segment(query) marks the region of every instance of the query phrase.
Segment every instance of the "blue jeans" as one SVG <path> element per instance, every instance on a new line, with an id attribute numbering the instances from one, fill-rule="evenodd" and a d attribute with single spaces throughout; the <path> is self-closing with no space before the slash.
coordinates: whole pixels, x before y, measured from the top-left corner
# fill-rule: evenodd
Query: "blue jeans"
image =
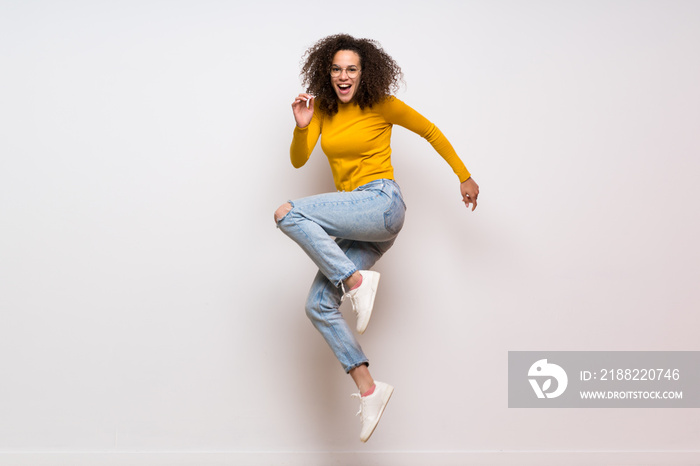
<path id="1" fill-rule="evenodd" d="M 327 342 L 346 372 L 363 364 L 368 364 L 368 360 L 339 310 L 342 293 L 339 287 L 342 282 L 358 270 L 369 270 L 392 245 L 403 225 L 406 208 L 398 185 L 394 180 L 380 179 L 366 184 L 350 192 L 340 192 L 316 195 L 289 202 L 292 206 L 291 210 L 277 222 L 278 227 L 302 248 L 318 267 L 319 271 L 311 287 L 306 306 L 306 314 Z"/>

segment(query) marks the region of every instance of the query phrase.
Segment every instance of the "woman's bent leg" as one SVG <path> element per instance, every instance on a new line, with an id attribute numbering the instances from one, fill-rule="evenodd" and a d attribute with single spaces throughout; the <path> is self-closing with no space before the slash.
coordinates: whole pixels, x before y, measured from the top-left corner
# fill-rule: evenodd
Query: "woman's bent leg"
<path id="1" fill-rule="evenodd" d="M 403 223 L 404 206 L 394 182 L 389 180 L 376 180 L 354 191 L 323 194 L 301 199 L 282 206 L 275 215 L 278 227 L 301 247 L 319 268 L 322 273 L 336 286 L 349 277 L 358 270 L 357 266 L 338 246 L 333 237 L 369 242 L 385 242 L 394 238 Z"/>

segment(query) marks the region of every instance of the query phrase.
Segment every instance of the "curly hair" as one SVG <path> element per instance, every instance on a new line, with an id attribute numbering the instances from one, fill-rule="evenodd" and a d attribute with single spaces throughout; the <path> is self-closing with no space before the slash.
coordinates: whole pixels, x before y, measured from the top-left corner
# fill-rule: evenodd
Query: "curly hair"
<path id="1" fill-rule="evenodd" d="M 338 112 L 338 102 L 336 93 L 331 83 L 330 72 L 333 58 L 339 50 L 348 50 L 356 53 L 360 56 L 361 78 L 354 99 L 362 109 L 380 102 L 393 92 L 397 92 L 403 79 L 403 74 L 397 63 L 382 48 L 377 41 L 369 39 L 358 39 L 346 34 L 338 34 L 325 37 L 317 42 L 305 52 L 302 59 L 303 63 L 301 72 L 302 82 L 308 92 L 316 97 L 316 108 L 329 115 L 333 115 Z"/>

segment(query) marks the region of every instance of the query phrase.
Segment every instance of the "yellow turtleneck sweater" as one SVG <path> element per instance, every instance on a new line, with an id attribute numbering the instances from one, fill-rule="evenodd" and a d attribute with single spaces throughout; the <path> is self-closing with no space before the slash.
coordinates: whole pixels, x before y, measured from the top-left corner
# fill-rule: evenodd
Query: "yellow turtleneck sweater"
<path id="1" fill-rule="evenodd" d="M 363 110 L 354 102 L 338 105 L 339 112 L 333 116 L 321 115 L 320 111 L 315 111 L 310 124 L 304 128 L 295 127 L 290 152 L 292 165 L 298 169 L 306 163 L 322 132 L 321 146 L 329 161 L 336 187 L 340 191 L 350 191 L 371 181 L 382 178 L 393 179 L 393 168 L 391 162 L 390 138 L 393 124 L 397 124 L 410 130 L 426 139 L 451 167 L 462 183 L 469 178 L 470 174 L 448 140 L 437 127 L 416 111 L 394 96 Z"/>

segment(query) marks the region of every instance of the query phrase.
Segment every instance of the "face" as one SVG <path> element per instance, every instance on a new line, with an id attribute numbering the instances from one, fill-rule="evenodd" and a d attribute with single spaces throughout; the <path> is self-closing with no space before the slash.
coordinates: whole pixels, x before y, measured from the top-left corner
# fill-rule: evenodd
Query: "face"
<path id="1" fill-rule="evenodd" d="M 359 86 L 361 74 L 360 57 L 356 52 L 347 50 L 340 50 L 334 55 L 331 70 L 331 83 L 340 101 L 344 103 L 350 102 L 355 95 Z M 336 76 L 334 76 L 333 70 L 341 72 Z"/>

